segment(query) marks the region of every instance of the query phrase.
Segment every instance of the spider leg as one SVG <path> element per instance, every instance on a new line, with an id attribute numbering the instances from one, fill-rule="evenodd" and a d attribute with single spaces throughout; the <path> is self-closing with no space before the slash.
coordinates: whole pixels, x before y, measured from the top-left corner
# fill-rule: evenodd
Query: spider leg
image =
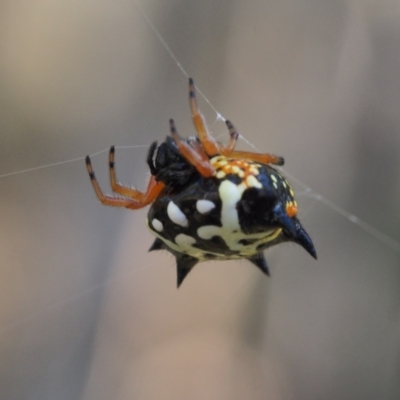
<path id="1" fill-rule="evenodd" d="M 206 126 L 205 121 L 198 108 L 196 99 L 195 88 L 194 82 L 192 78 L 189 78 L 189 102 L 192 115 L 192 119 L 200 140 L 208 156 L 212 157 L 220 152 L 220 147 L 217 142 L 209 133 Z"/>
<path id="2" fill-rule="evenodd" d="M 132 209 L 141 208 L 149 204 L 155 200 L 164 189 L 166 185 L 162 182 L 156 181 L 155 177 L 151 176 L 145 193 L 139 192 L 141 196 L 136 199 L 135 203 L 140 203 L 139 207 L 132 206 L 126 207 Z"/>
<path id="3" fill-rule="evenodd" d="M 147 157 L 147 163 L 149 167 L 152 176 L 153 175 L 157 175 L 157 171 L 153 160 L 154 159 L 157 146 L 157 141 L 155 141 L 150 145 Z"/>
<path id="4" fill-rule="evenodd" d="M 229 154 L 229 157 L 236 159 L 248 159 L 255 162 L 259 162 L 263 164 L 272 164 L 280 166 L 284 165 L 284 159 L 285 158 L 274 155 L 266 153 L 262 154 L 263 153 L 259 153 L 240 151 L 234 151 Z"/>
<path id="5" fill-rule="evenodd" d="M 225 121 L 225 122 L 228 128 L 230 135 L 230 139 L 229 143 L 225 146 L 220 146 L 220 153 L 224 156 L 229 156 L 233 151 L 235 147 L 237 140 L 239 136 L 238 132 L 237 132 L 232 123 L 228 120 Z"/>
<path id="6" fill-rule="evenodd" d="M 154 176 L 152 176 L 149 182 L 146 192 L 144 193 L 137 191 L 137 198 L 123 198 L 106 195 L 104 195 L 98 183 L 93 170 L 89 156 L 86 156 L 86 165 L 93 187 L 98 198 L 102 204 L 117 207 L 124 207 L 130 209 L 136 209 L 143 208 L 154 200 L 161 192 L 165 186 L 162 182 L 157 182 Z"/>
<path id="7" fill-rule="evenodd" d="M 227 125 L 230 133 L 230 142 L 225 146 L 220 145 L 208 132 L 204 119 L 199 110 L 197 105 L 194 82 L 192 78 L 189 78 L 189 100 L 193 122 L 198 133 L 199 140 L 203 146 L 206 153 L 209 157 L 220 154 L 234 158 L 246 158 L 256 162 L 267 164 L 284 165 L 284 158 L 269 154 L 261 154 L 250 152 L 234 151 L 235 145 L 239 136 L 239 135 L 230 121 L 226 120 Z M 200 172 L 195 163 L 193 163 L 200 173 Z M 191 163 L 191 160 L 185 155 L 185 156 Z"/>
<path id="8" fill-rule="evenodd" d="M 140 198 L 142 194 L 140 192 L 135 189 L 122 185 L 118 182 L 116 177 L 114 157 L 115 155 L 115 146 L 110 147 L 109 156 L 109 168 L 111 187 L 113 191 L 124 196 L 129 197 L 136 199 Z"/>
<path id="9" fill-rule="evenodd" d="M 237 132 L 232 123 L 228 120 L 225 121 L 230 133 L 230 141 L 227 146 L 220 148 L 220 151 L 223 156 L 228 156 L 234 158 L 246 158 L 256 162 L 267 164 L 273 164 L 282 166 L 284 163 L 284 159 L 278 156 L 266 153 L 264 154 L 250 152 L 238 151 L 234 151 L 235 145 L 239 136 L 238 132 Z"/>
<path id="10" fill-rule="evenodd" d="M 174 121 L 170 118 L 170 127 L 171 135 L 175 142 L 177 146 L 179 151 L 188 162 L 193 165 L 200 174 L 205 177 L 211 177 L 215 173 L 215 169 L 211 164 L 208 157 L 202 150 L 199 146 L 191 145 L 189 143 L 185 142 L 180 139 L 175 127 Z"/>

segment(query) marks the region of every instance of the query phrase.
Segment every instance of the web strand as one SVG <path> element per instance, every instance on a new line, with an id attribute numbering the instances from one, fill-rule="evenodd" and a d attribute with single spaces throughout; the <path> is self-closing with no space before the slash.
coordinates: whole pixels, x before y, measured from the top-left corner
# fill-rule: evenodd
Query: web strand
<path id="1" fill-rule="evenodd" d="M 30 168 L 2 174 L 0 175 L 0 179 L 5 178 L 16 175 L 32 172 L 39 170 L 53 167 L 62 165 L 79 161 L 85 160 L 85 157 L 78 157 L 76 158 L 70 159 L 63 161 L 58 162 Z M 128 146 L 115 146 L 116 149 L 139 148 L 148 148 L 150 145 L 130 145 L 132 146 L 126 145 Z M 110 148 L 107 148 L 94 153 L 88 155 L 92 158 L 101 154 L 108 152 Z"/>

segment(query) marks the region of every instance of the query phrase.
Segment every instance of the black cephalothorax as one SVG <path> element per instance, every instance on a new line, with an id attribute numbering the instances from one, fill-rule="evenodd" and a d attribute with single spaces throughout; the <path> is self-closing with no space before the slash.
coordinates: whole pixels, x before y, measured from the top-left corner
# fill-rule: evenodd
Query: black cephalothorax
<path id="1" fill-rule="evenodd" d="M 175 143 L 171 137 L 167 137 L 165 141 L 160 144 L 157 149 L 157 142 L 153 142 L 149 149 L 147 160 L 151 173 L 157 181 L 163 182 L 169 189 L 178 188 L 186 185 L 191 181 L 199 177 L 199 174 L 196 170 L 180 153 Z"/>

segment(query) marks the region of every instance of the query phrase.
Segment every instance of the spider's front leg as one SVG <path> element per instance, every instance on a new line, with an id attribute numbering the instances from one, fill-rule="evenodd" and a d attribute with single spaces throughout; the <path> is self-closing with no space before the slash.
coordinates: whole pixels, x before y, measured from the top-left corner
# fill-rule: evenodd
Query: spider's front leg
<path id="1" fill-rule="evenodd" d="M 157 182 L 154 176 L 151 176 L 147 189 L 145 193 L 128 188 L 121 185 L 117 186 L 127 193 L 126 189 L 134 191 L 134 198 L 124 197 L 117 197 L 106 195 L 102 192 L 94 173 L 89 156 L 86 156 L 86 165 L 91 181 L 92 185 L 99 200 L 102 204 L 117 207 L 124 207 L 130 209 L 139 209 L 144 207 L 156 199 L 165 186 L 162 182 Z"/>
<path id="2" fill-rule="evenodd" d="M 143 194 L 137 190 L 123 185 L 118 182 L 116 177 L 115 164 L 114 160 L 115 154 L 115 146 L 111 146 L 109 153 L 109 170 L 111 187 L 113 191 L 124 196 L 136 199 L 140 199 Z"/>

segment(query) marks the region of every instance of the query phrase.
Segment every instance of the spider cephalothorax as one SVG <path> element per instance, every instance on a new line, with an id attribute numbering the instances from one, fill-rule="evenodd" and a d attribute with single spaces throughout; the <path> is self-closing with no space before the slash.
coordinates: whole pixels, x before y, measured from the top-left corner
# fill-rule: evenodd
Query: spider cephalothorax
<path id="1" fill-rule="evenodd" d="M 146 193 L 117 183 L 114 166 L 114 146 L 109 150 L 110 178 L 113 191 L 125 197 L 104 196 L 96 180 L 88 156 L 86 164 L 96 193 L 102 204 L 137 209 L 152 203 L 148 214 L 147 225 L 156 238 L 150 250 L 166 249 L 177 258 L 178 287 L 190 271 L 199 262 L 212 259 L 221 260 L 246 258 L 265 273 L 270 274 L 262 251 L 276 244 L 289 241 L 299 244 L 315 259 L 316 254 L 312 241 L 296 217 L 297 207 L 292 188 L 285 178 L 269 164 L 283 165 L 283 159 L 274 155 L 235 151 L 234 149 L 238 134 L 230 122 L 226 121 L 230 134 L 230 140 L 227 147 L 217 143 L 207 131 L 204 120 L 197 108 L 193 80 L 189 79 L 189 98 L 193 121 L 199 136 L 181 140 L 176 131 L 174 121 L 170 120 L 170 135 L 159 147 L 155 141 L 150 147 L 147 160 L 152 175 Z"/>
<path id="2" fill-rule="evenodd" d="M 167 137 L 165 141 L 157 148 L 157 142 L 153 142 L 149 150 L 147 160 L 151 173 L 157 181 L 163 182 L 169 189 L 179 188 L 183 187 L 193 180 L 198 178 L 198 173 L 193 165 L 188 162 L 180 153 L 172 137 Z M 157 154 L 155 155 L 157 149 Z"/>

